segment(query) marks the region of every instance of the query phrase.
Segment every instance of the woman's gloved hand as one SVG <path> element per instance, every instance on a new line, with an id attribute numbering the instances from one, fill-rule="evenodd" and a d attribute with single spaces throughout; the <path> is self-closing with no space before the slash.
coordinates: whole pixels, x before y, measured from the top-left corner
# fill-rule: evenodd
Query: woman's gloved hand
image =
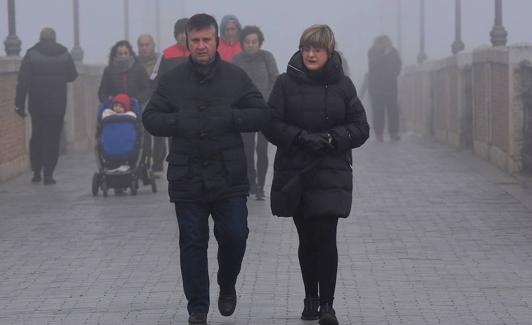
<path id="1" fill-rule="evenodd" d="M 299 144 L 309 152 L 318 155 L 323 155 L 335 149 L 332 143 L 332 136 L 328 133 L 310 133 L 305 131 L 301 131 L 297 138 L 297 143 Z"/>

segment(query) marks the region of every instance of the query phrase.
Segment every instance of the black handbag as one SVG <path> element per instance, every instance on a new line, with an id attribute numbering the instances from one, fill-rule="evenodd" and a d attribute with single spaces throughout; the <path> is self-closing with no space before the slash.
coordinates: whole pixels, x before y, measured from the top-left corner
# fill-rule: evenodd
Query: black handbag
<path id="1" fill-rule="evenodd" d="M 271 209 L 273 215 L 281 217 L 290 217 L 294 216 L 300 204 L 301 198 L 303 191 L 303 175 L 311 171 L 321 162 L 322 158 L 320 158 L 313 161 L 308 165 L 299 173 L 291 179 L 277 192 L 272 192 L 271 197 Z"/>

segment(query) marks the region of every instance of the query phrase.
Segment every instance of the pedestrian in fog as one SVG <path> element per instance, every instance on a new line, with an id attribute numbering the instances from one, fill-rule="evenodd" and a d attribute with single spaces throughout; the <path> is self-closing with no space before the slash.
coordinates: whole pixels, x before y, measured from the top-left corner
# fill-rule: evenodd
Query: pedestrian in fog
<path id="1" fill-rule="evenodd" d="M 188 19 L 189 18 L 182 18 L 178 19 L 174 25 L 174 30 L 173 34 L 176 42 L 172 45 L 163 50 L 162 55 L 159 59 L 159 61 L 156 65 L 156 67 L 150 76 L 151 80 L 156 80 L 164 74 L 171 70 L 181 63 L 185 62 L 190 54 L 186 44 L 186 38 L 185 29 Z"/>
<path id="2" fill-rule="evenodd" d="M 140 101 L 140 103 L 145 103 L 149 97 L 151 92 L 148 75 L 143 65 L 138 60 L 129 42 L 125 40 L 119 41 L 111 48 L 108 65 L 104 70 L 100 84 L 98 94 L 99 100 L 102 102 L 108 99 L 111 99 L 119 93 L 123 93 Z"/>
<path id="3" fill-rule="evenodd" d="M 188 301 L 189 324 L 205 324 L 209 307 L 209 277 L 207 255 L 209 236 L 209 215 L 213 217 L 215 237 L 218 243 L 218 268 L 217 280 L 219 287 L 218 309 L 223 316 L 229 316 L 234 312 L 237 300 L 235 284 L 240 271 L 249 231 L 247 224 L 247 198 L 249 187 L 246 171 L 246 160 L 240 133 L 260 131 L 269 121 L 270 111 L 262 96 L 243 70 L 222 60 L 217 53 L 218 37 L 218 25 L 212 15 L 198 14 L 191 17 L 187 23 L 186 30 L 188 48 L 191 52 L 190 59 L 161 77 L 143 115 L 144 126 L 152 135 L 171 137 L 167 173 L 170 201 L 174 203 L 179 229 L 179 236 L 181 271 L 185 295 Z"/>
<path id="4" fill-rule="evenodd" d="M 154 40 L 152 36 L 147 34 L 143 34 L 138 37 L 137 41 L 138 53 L 138 59 L 144 67 L 146 71 L 149 76 L 152 74 L 156 64 L 160 55 L 156 52 L 155 48 L 155 44 Z"/>
<path id="5" fill-rule="evenodd" d="M 221 32 L 220 43 L 218 47 L 218 51 L 222 59 L 226 61 L 231 62 L 234 56 L 242 52 L 240 40 L 241 25 L 237 17 L 233 15 L 225 15 L 221 21 L 220 28 Z"/>
<path id="6" fill-rule="evenodd" d="M 60 139 L 63 125 L 67 99 L 67 83 L 75 80 L 78 75 L 73 59 L 66 48 L 62 45 L 56 42 L 56 32 L 50 28 L 44 28 L 40 33 L 40 41 L 29 49 L 23 59 L 19 70 L 15 101 L 16 111 L 21 117 L 25 117 L 26 98 L 28 95 L 28 110 L 31 116 L 32 126 L 30 144 L 30 160 L 33 173 L 32 182 L 38 183 L 42 180 L 45 185 L 56 184 L 53 175 L 58 160 Z"/>
<path id="7" fill-rule="evenodd" d="M 165 138 L 155 138 L 145 131 L 144 138 L 144 147 L 147 166 L 152 166 L 154 173 L 162 171 L 162 161 L 166 155 Z M 137 38 L 138 56 L 138 60 L 144 67 L 148 76 L 152 74 L 160 56 L 155 49 L 155 43 L 153 37 L 147 34 L 142 34 Z M 156 159 L 153 154 L 161 152 L 160 146 L 164 147 L 163 157 Z M 159 165 L 160 169 L 155 170 L 155 163 L 152 163 L 152 159 L 154 161 L 160 160 Z"/>
<path id="8" fill-rule="evenodd" d="M 155 86 L 159 77 L 171 70 L 181 63 L 186 61 L 190 53 L 186 46 L 186 40 L 185 29 L 188 18 L 182 18 L 177 20 L 174 26 L 174 31 L 173 33 L 176 43 L 164 49 L 155 68 L 149 76 Z M 164 137 L 154 137 L 153 154 L 153 171 L 156 173 L 163 171 L 163 163 L 167 154 L 167 139 Z"/>
<path id="9" fill-rule="evenodd" d="M 233 57 L 233 63 L 242 68 L 248 75 L 264 97 L 268 98 L 274 83 L 279 73 L 275 59 L 271 52 L 261 49 L 264 39 L 262 31 L 256 26 L 245 26 L 240 35 L 240 42 L 243 49 L 243 52 Z M 247 160 L 247 165 L 248 177 L 250 185 L 250 192 L 255 193 L 257 200 L 264 200 L 265 196 L 264 189 L 265 182 L 268 165 L 267 145 L 268 143 L 263 134 L 259 132 L 242 133 Z M 257 162 L 255 168 L 255 151 L 257 156 Z"/>
<path id="10" fill-rule="evenodd" d="M 377 141 L 381 142 L 384 141 L 384 137 L 385 115 L 387 123 L 389 136 L 392 141 L 396 141 L 400 140 L 399 131 L 399 115 L 398 98 L 397 79 L 402 67 L 402 63 L 398 52 L 393 46 L 389 37 L 385 35 L 381 35 L 375 39 L 374 43 L 368 52 L 368 61 L 369 65 L 368 76 L 368 89 L 370 97 L 373 116 L 373 128 Z"/>
<path id="11" fill-rule="evenodd" d="M 351 149 L 359 147 L 368 139 L 369 129 L 364 108 L 359 99 L 353 83 L 343 72 L 340 56 L 335 50 L 335 40 L 332 30 L 326 25 L 314 25 L 304 30 L 299 43 L 299 51 L 294 54 L 288 63 L 287 72 L 280 75 L 275 84 L 268 102 L 273 111 L 271 126 L 264 134 L 277 147 L 271 196 L 271 206 L 273 215 L 293 218 L 299 238 L 298 254 L 305 291 L 304 305 L 301 320 L 318 320 L 321 325 L 338 324 L 333 305 L 336 282 L 338 259 L 336 240 L 338 220 L 349 216 L 351 208 L 353 179 Z"/>

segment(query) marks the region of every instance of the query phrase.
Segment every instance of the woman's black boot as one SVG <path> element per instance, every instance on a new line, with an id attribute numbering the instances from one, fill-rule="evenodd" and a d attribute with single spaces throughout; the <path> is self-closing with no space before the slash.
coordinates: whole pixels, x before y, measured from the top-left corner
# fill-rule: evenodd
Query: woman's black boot
<path id="1" fill-rule="evenodd" d="M 319 320 L 319 324 L 322 325 L 337 325 L 339 324 L 335 314 L 335 312 L 332 306 L 332 303 L 326 303 L 320 305 Z"/>
<path id="2" fill-rule="evenodd" d="M 315 320 L 319 319 L 319 310 L 318 312 L 319 304 L 319 297 L 315 296 L 317 297 L 308 297 L 304 299 L 304 309 L 301 315 L 301 319 L 304 320 Z"/>

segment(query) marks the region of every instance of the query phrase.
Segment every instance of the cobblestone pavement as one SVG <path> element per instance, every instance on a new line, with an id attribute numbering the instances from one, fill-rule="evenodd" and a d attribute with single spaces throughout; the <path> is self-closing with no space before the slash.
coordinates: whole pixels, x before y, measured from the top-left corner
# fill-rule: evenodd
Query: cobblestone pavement
<path id="1" fill-rule="evenodd" d="M 478 325 L 532 324 L 532 196 L 526 182 L 505 174 L 483 161 L 473 158 L 469 153 L 424 140 L 411 137 L 398 143 L 370 143 L 355 152 L 355 198 L 351 217 L 339 222 L 339 269 L 335 306 L 341 324 L 381 325 L 386 324 L 417 324 Z M 177 226 L 172 207 L 168 202 L 164 180 L 159 181 L 160 192 L 153 194 L 148 187 L 141 188 L 137 196 L 92 197 L 90 193 L 91 177 L 96 168 L 94 158 L 88 154 L 61 157 L 55 186 L 31 185 L 29 173 L 0 185 L 0 325 L 45 324 L 140 324 L 145 325 L 186 324 L 187 316 L 179 272 Z M 216 243 L 212 235 L 209 249 L 211 278 L 211 307 L 208 324 L 318 324 L 299 320 L 302 307 L 303 291 L 297 258 L 297 236 L 291 220 L 271 217 L 268 203 L 249 199 L 251 236 L 238 285 L 239 301 L 235 314 L 227 318 L 220 316 L 216 307 L 217 290 L 215 278 Z"/>

